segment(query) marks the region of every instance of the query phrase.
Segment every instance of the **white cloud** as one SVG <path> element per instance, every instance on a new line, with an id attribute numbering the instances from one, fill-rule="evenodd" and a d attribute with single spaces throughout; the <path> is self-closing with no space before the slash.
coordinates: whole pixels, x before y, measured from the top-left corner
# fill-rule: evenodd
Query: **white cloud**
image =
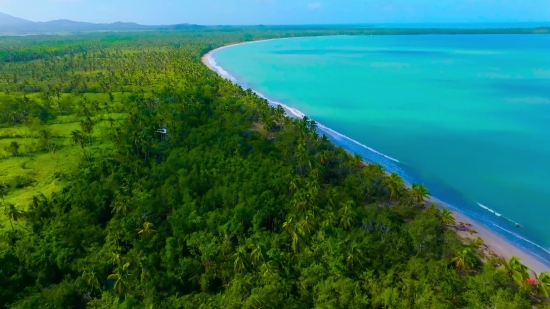
<path id="1" fill-rule="evenodd" d="M 318 2 L 313 2 L 315 3 L 309 3 L 308 5 L 308 9 L 313 10 L 320 9 L 322 7 L 322 3 Z"/>

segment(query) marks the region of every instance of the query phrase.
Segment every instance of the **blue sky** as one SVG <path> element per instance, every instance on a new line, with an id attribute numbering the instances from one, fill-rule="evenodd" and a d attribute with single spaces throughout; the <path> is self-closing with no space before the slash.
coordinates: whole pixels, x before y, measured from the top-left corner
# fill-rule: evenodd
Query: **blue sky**
<path id="1" fill-rule="evenodd" d="M 35 21 L 44 21 L 56 19 L 69 19 L 81 21 L 98 22 L 132 21 L 144 24 L 164 24 L 185 23 L 208 24 L 325 24 L 360 23 L 463 22 L 509 22 L 550 21 L 550 0 L 0 0 L 0 12 Z"/>

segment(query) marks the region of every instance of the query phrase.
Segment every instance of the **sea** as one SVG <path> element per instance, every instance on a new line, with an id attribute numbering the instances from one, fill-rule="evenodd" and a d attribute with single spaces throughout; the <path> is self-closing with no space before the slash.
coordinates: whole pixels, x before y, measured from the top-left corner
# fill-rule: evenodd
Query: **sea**
<path id="1" fill-rule="evenodd" d="M 424 183 L 433 196 L 496 232 L 550 266 L 550 35 L 534 34 L 529 35 L 451 35 L 339 36 L 272 40 L 232 46 L 215 51 L 209 60 L 219 73 L 266 98 L 273 104 L 282 104 L 292 116 L 300 117 L 306 115 L 318 122 L 320 134 L 325 134 L 336 144 L 363 157 L 367 161 L 382 164 L 389 172 L 396 172 L 409 183 Z"/>

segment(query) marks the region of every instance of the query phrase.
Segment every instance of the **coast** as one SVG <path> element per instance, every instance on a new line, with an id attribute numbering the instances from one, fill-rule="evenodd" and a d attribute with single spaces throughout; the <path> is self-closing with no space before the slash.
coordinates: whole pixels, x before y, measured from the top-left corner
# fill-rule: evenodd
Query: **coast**
<path id="1" fill-rule="evenodd" d="M 457 211 L 452 211 L 455 221 L 454 229 L 459 237 L 466 243 L 479 237 L 484 243 L 481 247 L 481 251 L 488 256 L 501 257 L 507 260 L 514 256 L 520 257 L 522 263 L 529 267 L 532 271 L 538 274 L 545 271 L 549 271 L 550 267 L 541 261 L 535 256 L 518 246 L 509 241 L 502 236 L 476 221 Z M 231 80 L 224 70 L 217 66 L 211 57 L 214 52 L 226 48 L 238 45 L 254 43 L 259 41 L 251 41 L 224 46 L 209 52 L 202 57 L 202 62 L 209 68 L 223 77 Z M 302 113 L 290 107 L 280 103 L 273 103 L 282 105 L 289 117 L 302 117 Z M 436 205 L 440 208 L 452 209 L 449 205 L 433 197 L 429 197 L 426 201 L 430 204 L 432 203 Z M 472 234 L 468 230 L 474 230 L 478 233 Z M 269 39 L 264 41 L 274 40 Z"/>

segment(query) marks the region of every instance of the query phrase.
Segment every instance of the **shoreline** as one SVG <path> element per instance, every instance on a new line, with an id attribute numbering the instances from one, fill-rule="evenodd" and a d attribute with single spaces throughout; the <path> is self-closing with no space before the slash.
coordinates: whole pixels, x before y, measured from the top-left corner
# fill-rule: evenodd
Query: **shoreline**
<path id="1" fill-rule="evenodd" d="M 451 211 L 455 221 L 454 229 L 456 233 L 465 243 L 478 237 L 482 239 L 485 245 L 480 246 L 479 251 L 486 255 L 501 257 L 508 261 L 511 257 L 515 256 L 519 257 L 524 265 L 528 266 L 531 271 L 537 274 L 550 270 L 550 266 L 540 260 L 537 256 L 526 251 L 517 245 L 508 240 L 503 236 L 492 230 L 488 227 L 463 214 L 457 209 L 451 207 L 446 203 L 431 196 L 426 199 L 427 204 L 434 204 L 441 209 L 445 208 Z M 201 61 L 212 71 L 224 78 L 236 82 L 218 71 L 211 62 L 211 58 L 213 53 L 223 49 L 235 46 L 273 40 L 278 39 L 267 39 L 263 40 L 253 41 L 232 44 L 220 47 L 212 50 L 202 56 Z M 294 109 L 279 102 L 269 102 L 273 104 L 280 104 L 285 110 L 286 115 L 290 117 L 299 117 L 299 113 L 294 112 Z M 462 229 L 461 222 L 472 225 L 465 229 Z M 468 229 L 476 230 L 477 234 L 471 234 Z M 407 183 L 407 187 L 411 186 Z"/>

